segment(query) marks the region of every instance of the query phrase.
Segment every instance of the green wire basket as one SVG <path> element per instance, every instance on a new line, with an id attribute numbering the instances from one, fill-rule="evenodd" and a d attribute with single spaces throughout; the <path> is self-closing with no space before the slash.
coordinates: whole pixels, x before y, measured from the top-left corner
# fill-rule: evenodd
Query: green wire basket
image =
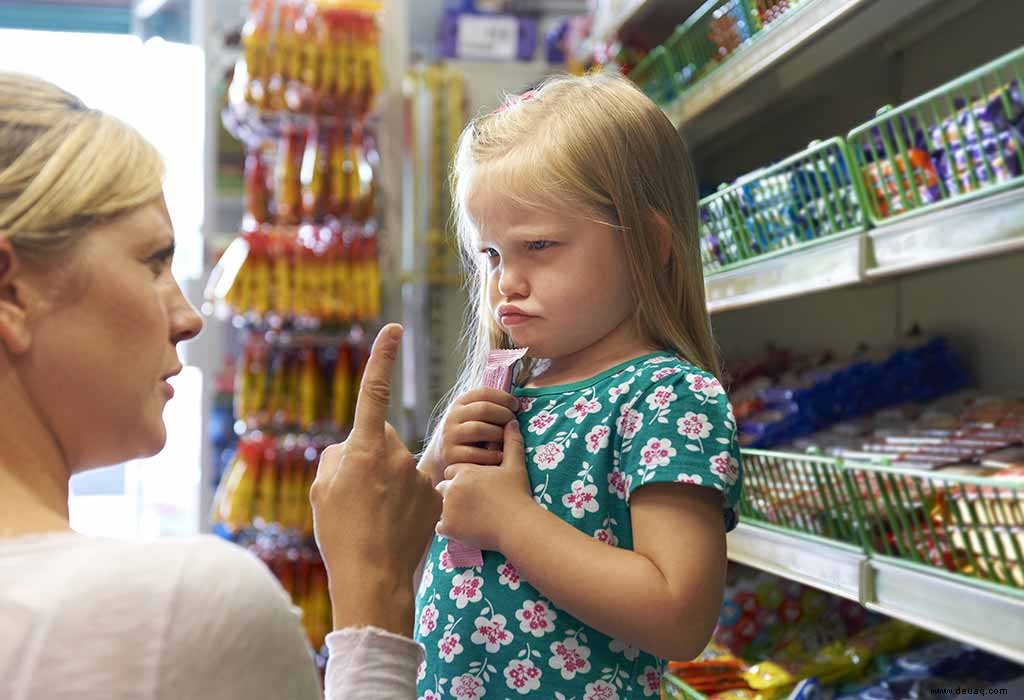
<path id="1" fill-rule="evenodd" d="M 757 16 L 751 13 L 749 0 L 708 0 L 683 23 L 679 25 L 663 46 L 667 49 L 669 59 L 674 68 L 677 87 L 681 91 L 701 79 L 751 39 L 760 28 Z"/>
<path id="2" fill-rule="evenodd" d="M 841 462 L 834 458 L 757 450 L 743 450 L 744 491 L 739 510 L 742 521 L 788 530 L 803 535 L 811 535 L 860 546 L 861 540 L 858 523 L 850 507 L 849 490 Z"/>
<path id="3" fill-rule="evenodd" d="M 700 693 L 689 686 L 671 673 L 665 672 L 662 677 L 661 690 L 661 698 L 664 700 L 707 700 L 706 696 Z"/>
<path id="4" fill-rule="evenodd" d="M 848 464 L 844 467 L 854 509 L 866 550 L 870 555 L 936 574 L 987 586 L 1024 598 L 1024 480 L 981 478 L 882 466 Z"/>
<path id="5" fill-rule="evenodd" d="M 678 93 L 676 88 L 675 73 L 670 63 L 666 49 L 662 46 L 657 46 L 648 53 L 630 72 L 628 77 L 653 101 L 660 106 L 666 105 L 673 101 Z"/>
<path id="6" fill-rule="evenodd" d="M 813 143 L 810 147 L 770 167 L 742 177 L 735 183 L 700 201 L 702 263 L 706 274 L 720 272 L 835 236 L 865 229 L 867 221 L 862 203 L 863 195 L 859 179 L 852 175 L 852 162 L 845 140 L 838 137 Z"/>
<path id="7" fill-rule="evenodd" d="M 896 108 L 884 107 L 877 117 L 850 132 L 848 138 L 851 153 L 859 171 L 869 215 L 874 224 L 887 223 L 1018 186 L 1024 181 L 1024 79 L 1024 48 L 1021 48 Z"/>

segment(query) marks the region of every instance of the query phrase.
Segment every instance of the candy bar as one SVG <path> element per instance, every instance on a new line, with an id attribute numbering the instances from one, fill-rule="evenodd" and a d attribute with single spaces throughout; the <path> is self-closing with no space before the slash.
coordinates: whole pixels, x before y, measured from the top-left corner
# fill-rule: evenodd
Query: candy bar
<path id="1" fill-rule="evenodd" d="M 528 349 L 515 349 L 493 350 L 489 353 L 482 381 L 482 386 L 499 389 L 506 392 L 510 390 L 513 377 L 513 366 L 527 353 Z M 454 540 L 449 540 L 447 548 L 450 555 L 452 566 L 460 568 L 483 566 L 482 552 L 478 549 L 470 548 Z"/>

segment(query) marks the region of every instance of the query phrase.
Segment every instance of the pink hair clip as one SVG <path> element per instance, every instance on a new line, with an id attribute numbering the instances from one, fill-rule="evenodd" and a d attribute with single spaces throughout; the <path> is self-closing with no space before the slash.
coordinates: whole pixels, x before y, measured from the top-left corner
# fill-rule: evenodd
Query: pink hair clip
<path id="1" fill-rule="evenodd" d="M 520 102 L 532 99 L 537 95 L 537 90 L 532 89 L 518 95 L 518 101 Z M 513 102 L 507 102 L 497 108 L 492 114 L 498 114 L 509 108 Z"/>

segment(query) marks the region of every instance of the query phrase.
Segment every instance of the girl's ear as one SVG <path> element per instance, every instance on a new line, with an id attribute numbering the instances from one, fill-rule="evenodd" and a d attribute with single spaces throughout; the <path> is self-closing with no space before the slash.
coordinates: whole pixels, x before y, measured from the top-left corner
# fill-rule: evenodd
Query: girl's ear
<path id="1" fill-rule="evenodd" d="M 27 308 L 25 301 L 25 286 L 21 272 L 17 253 L 8 238 L 0 238 L 0 342 L 9 353 L 16 355 L 24 353 L 30 345 L 30 337 Z"/>
<path id="2" fill-rule="evenodd" d="M 657 239 L 658 259 L 663 267 L 667 266 L 671 257 L 673 232 L 670 224 L 663 214 L 653 209 L 649 214 L 649 224 Z"/>

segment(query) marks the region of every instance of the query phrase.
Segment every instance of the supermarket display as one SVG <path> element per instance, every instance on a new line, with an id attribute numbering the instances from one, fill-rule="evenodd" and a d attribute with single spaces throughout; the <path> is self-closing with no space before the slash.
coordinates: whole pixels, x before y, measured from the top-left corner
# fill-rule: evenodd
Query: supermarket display
<path id="1" fill-rule="evenodd" d="M 224 126 L 246 146 L 244 215 L 237 238 L 225 249 L 207 288 L 215 312 L 231 321 L 237 333 L 222 375 L 233 375 L 233 401 L 220 407 L 221 425 L 238 435 L 233 453 L 224 429 L 213 436 L 227 460 L 214 497 L 211 521 L 217 533 L 250 549 L 266 562 L 301 609 L 312 648 L 319 650 L 332 623 L 325 571 L 313 541 L 312 514 L 308 496 L 321 450 L 343 439 L 351 425 L 369 337 L 381 311 L 377 208 L 378 153 L 376 148 L 374 112 L 381 88 L 378 18 L 379 2 L 320 3 L 301 0 L 253 0 L 241 37 L 243 53 L 236 66 L 222 115 Z"/>
<path id="2" fill-rule="evenodd" d="M 866 221 L 854 179 L 850 176 L 849 157 L 843 139 L 833 139 L 816 145 L 769 168 L 744 176 L 733 185 L 702 199 L 700 203 L 702 259 L 706 273 L 719 271 L 751 259 L 825 237 L 863 229 Z"/>
<path id="3" fill-rule="evenodd" d="M 704 4 L 679 26 L 664 43 L 654 48 L 627 73 L 652 100 L 663 106 L 673 102 L 680 94 L 711 73 L 739 49 L 756 38 L 759 33 L 768 29 L 789 12 L 798 10 L 805 4 L 797 0 L 713 0 Z"/>
<path id="4" fill-rule="evenodd" d="M 712 274 L 804 244 L 866 229 L 869 221 L 877 227 L 902 216 L 1018 185 L 1024 177 L 1024 106 L 1019 75 L 1024 63 L 1024 48 L 1007 55 L 898 108 L 881 110 L 879 117 L 851 131 L 847 139 L 837 138 L 819 143 L 772 166 L 747 174 L 700 201 L 702 256 L 706 274 Z"/>
<path id="5" fill-rule="evenodd" d="M 1006 185 L 1024 176 L 1024 99 L 1021 94 L 1020 70 L 1024 62 L 1024 50 L 1018 50 L 963 77 L 894 109 L 883 109 L 877 118 L 851 132 L 850 143 L 862 170 L 867 193 L 866 202 L 873 220 L 880 221 Z"/>
<path id="6" fill-rule="evenodd" d="M 837 359 L 826 353 L 801 357 L 771 349 L 768 357 L 750 364 L 754 368 L 760 366 L 773 374 L 760 376 L 749 370 L 742 371 L 742 381 L 733 380 L 732 399 L 735 408 L 741 445 L 750 448 L 769 448 L 793 441 L 837 423 L 861 417 L 879 409 L 912 401 L 922 402 L 952 392 L 965 386 L 968 376 L 944 338 L 920 339 L 913 337 L 890 351 L 862 351 L 846 358 Z"/>
<path id="7" fill-rule="evenodd" d="M 908 624 L 865 611 L 858 603 L 831 596 L 798 583 L 731 565 L 721 615 L 712 641 L 698 658 L 689 662 L 670 661 L 662 687 L 662 697 L 719 700 L 774 700 L 780 698 L 802 698 L 806 700 L 890 700 L 943 697 L 943 689 L 999 688 L 1024 679 L 1024 668 L 962 643 L 943 639 Z"/>

